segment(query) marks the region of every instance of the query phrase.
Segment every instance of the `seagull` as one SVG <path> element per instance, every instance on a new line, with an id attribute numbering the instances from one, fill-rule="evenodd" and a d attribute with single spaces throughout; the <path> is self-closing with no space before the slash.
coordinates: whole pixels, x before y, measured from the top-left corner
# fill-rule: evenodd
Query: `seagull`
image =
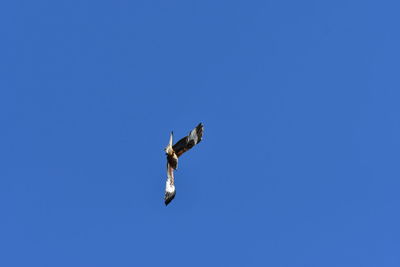
<path id="1" fill-rule="evenodd" d="M 204 128 L 202 124 L 203 123 L 199 123 L 189 134 L 181 139 L 175 144 L 173 146 L 173 132 L 171 132 L 169 142 L 165 150 L 167 158 L 167 177 L 164 201 L 165 199 L 165 205 L 168 205 L 174 198 L 176 193 L 174 181 L 174 170 L 176 170 L 178 166 L 178 158 L 187 151 L 189 150 L 197 144 L 201 142 L 203 134 Z"/>

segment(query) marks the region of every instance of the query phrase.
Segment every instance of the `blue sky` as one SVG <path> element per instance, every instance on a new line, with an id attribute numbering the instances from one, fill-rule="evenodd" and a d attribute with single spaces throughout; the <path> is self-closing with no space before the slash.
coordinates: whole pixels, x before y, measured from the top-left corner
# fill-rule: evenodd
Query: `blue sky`
<path id="1" fill-rule="evenodd" d="M 0 121 L 0 238 L 0 266 L 322 266 L 400 266 L 399 194 L 400 160 L 399 4 L 395 1 L 39 1 L 9 1 L 0 3 Z M 177 138 L 184 136 L 199 122 L 205 123 L 204 141 L 182 157 L 176 176 L 177 196 L 167 208 L 163 200 L 166 175 L 164 149 L 170 130 L 174 131 Z"/>

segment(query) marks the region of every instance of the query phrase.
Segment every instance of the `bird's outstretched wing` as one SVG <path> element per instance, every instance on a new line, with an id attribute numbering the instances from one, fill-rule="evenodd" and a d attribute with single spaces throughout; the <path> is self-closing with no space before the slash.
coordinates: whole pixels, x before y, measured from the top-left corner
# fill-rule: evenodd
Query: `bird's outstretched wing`
<path id="1" fill-rule="evenodd" d="M 175 189 L 174 180 L 174 169 L 169 165 L 171 164 L 167 163 L 167 178 L 165 191 L 165 195 L 164 199 L 165 201 L 165 205 L 167 205 L 174 199 L 176 191 Z"/>
<path id="2" fill-rule="evenodd" d="M 177 156 L 179 157 L 184 153 L 200 142 L 202 139 L 204 127 L 203 127 L 202 123 L 199 123 L 188 135 L 180 140 L 172 147 Z"/>

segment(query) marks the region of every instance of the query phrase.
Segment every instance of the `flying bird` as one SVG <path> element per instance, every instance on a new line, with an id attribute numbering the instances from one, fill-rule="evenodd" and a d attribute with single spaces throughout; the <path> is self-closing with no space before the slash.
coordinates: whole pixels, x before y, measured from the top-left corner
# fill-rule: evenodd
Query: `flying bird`
<path id="1" fill-rule="evenodd" d="M 201 142 L 203 134 L 204 128 L 202 124 L 203 123 L 199 123 L 189 134 L 178 141 L 177 143 L 173 145 L 173 132 L 171 132 L 169 142 L 165 150 L 167 158 L 167 177 L 164 201 L 165 199 L 165 205 L 168 205 L 172 201 L 175 196 L 176 191 L 174 181 L 174 170 L 176 170 L 178 166 L 178 158 L 187 151 L 197 144 Z"/>

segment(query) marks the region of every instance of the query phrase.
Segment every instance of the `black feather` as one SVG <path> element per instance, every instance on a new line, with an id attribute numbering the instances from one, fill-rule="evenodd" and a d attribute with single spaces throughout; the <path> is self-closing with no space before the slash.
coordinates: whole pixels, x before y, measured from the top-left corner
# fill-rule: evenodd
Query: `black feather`
<path id="1" fill-rule="evenodd" d="M 174 199 L 176 192 L 176 190 L 172 192 L 165 192 L 165 204 L 166 206 Z"/>

